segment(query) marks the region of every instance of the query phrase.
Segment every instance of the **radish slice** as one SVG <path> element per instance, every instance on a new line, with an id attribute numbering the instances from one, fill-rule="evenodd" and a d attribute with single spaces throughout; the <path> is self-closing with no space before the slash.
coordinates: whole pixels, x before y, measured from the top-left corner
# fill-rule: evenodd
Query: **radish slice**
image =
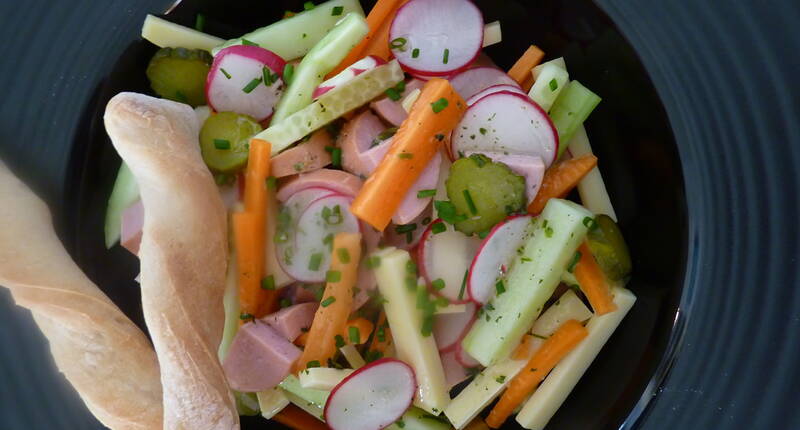
<path id="1" fill-rule="evenodd" d="M 474 368 L 480 366 L 480 363 L 472 357 L 462 348 L 460 344 L 459 344 L 455 351 L 455 355 L 456 361 L 462 365 L 467 368 Z"/>
<path id="2" fill-rule="evenodd" d="M 467 330 L 475 319 L 477 311 L 477 306 L 473 303 L 466 303 L 466 308 L 464 312 L 447 314 L 434 314 L 433 332 L 439 351 L 444 352 L 454 350 L 466 334 Z"/>
<path id="3" fill-rule="evenodd" d="M 471 151 L 480 152 L 495 152 L 539 156 L 548 167 L 557 157 L 559 143 L 557 131 L 549 117 L 543 110 L 525 95 L 507 91 L 501 91 L 483 97 L 470 106 L 452 136 L 451 151 L 455 154 Z"/>
<path id="4" fill-rule="evenodd" d="M 481 244 L 472 262 L 468 279 L 467 286 L 471 299 L 482 305 L 487 303 L 495 294 L 497 289 L 496 282 L 508 269 L 518 249 L 524 242 L 528 234 L 528 228 L 531 224 L 532 217 L 527 215 L 516 215 L 508 218 L 494 227 Z"/>
<path id="5" fill-rule="evenodd" d="M 325 423 L 333 430 L 380 430 L 396 422 L 411 405 L 417 386 L 415 375 L 412 368 L 400 360 L 387 358 L 375 361 L 357 370 L 333 388 L 324 408 Z"/>
<path id="6" fill-rule="evenodd" d="M 456 359 L 456 353 L 454 349 L 446 352 L 441 352 L 440 357 L 445 375 L 445 379 L 449 390 L 470 377 L 463 365 L 460 364 Z"/>
<path id="7" fill-rule="evenodd" d="M 467 101 L 467 105 L 470 106 L 480 99 L 487 95 L 495 93 L 502 91 L 507 91 L 514 92 L 520 94 L 527 95 L 519 86 L 506 84 L 498 84 L 489 87 L 479 92 L 471 97 Z"/>
<path id="8" fill-rule="evenodd" d="M 295 240 L 297 228 L 297 222 L 310 204 L 317 200 L 333 195 L 338 195 L 335 191 L 318 187 L 311 187 L 299 191 L 291 196 L 283 205 L 277 220 L 275 237 L 271 238 L 275 243 L 275 251 L 278 262 L 282 270 L 292 277 L 296 279 L 290 272 L 295 252 Z"/>
<path id="9" fill-rule="evenodd" d="M 358 219 L 350 212 L 349 208 L 352 201 L 350 197 L 342 195 L 331 195 L 318 199 L 309 205 L 297 221 L 293 252 L 288 260 L 286 271 L 292 277 L 303 282 L 323 282 L 327 271 L 330 265 L 330 248 L 333 235 L 340 232 L 360 232 Z"/>
<path id="10" fill-rule="evenodd" d="M 342 84 L 348 82 L 360 74 L 373 69 L 379 66 L 387 63 L 384 59 L 373 55 L 370 55 L 354 63 L 350 66 L 336 75 L 321 83 L 313 92 L 312 96 L 315 100 L 322 95 Z"/>
<path id="11" fill-rule="evenodd" d="M 459 73 L 449 78 L 452 86 L 465 100 L 486 89 L 496 85 L 510 85 L 519 88 L 519 85 L 503 71 L 495 67 L 475 67 Z"/>
<path id="12" fill-rule="evenodd" d="M 480 52 L 482 46 L 484 23 L 480 10 L 469 0 L 412 0 L 397 11 L 390 29 L 389 39 L 393 54 L 403 68 L 413 74 L 428 76 L 445 76 L 468 66 Z"/>
<path id="13" fill-rule="evenodd" d="M 419 198 L 419 191 L 435 190 L 438 182 L 442 156 L 440 152 L 437 152 L 422 172 L 416 182 L 412 185 L 392 218 L 393 223 L 402 225 L 411 223 L 429 204 L 433 196 Z"/>
<path id="14" fill-rule="evenodd" d="M 469 267 L 480 244 L 480 240 L 475 237 L 469 237 L 458 231 L 441 220 L 436 220 L 429 225 L 423 236 L 419 251 L 421 273 L 429 285 L 438 278 L 444 281 L 444 287 L 440 290 L 432 288 L 433 292 L 447 299 L 453 304 L 467 303 L 469 299 L 465 284 Z M 434 228 L 440 229 L 443 224 L 446 229 L 439 233 L 433 233 Z"/>
<path id="15" fill-rule="evenodd" d="M 282 58 L 270 51 L 256 46 L 244 45 L 238 45 L 223 49 L 215 57 L 206 82 L 206 95 L 209 105 L 217 112 L 230 111 L 251 116 L 259 122 L 267 118 L 273 113 L 273 109 L 283 91 L 282 73 L 286 63 Z M 271 83 L 268 87 L 263 82 L 265 71 L 269 71 Z M 258 84 L 254 88 L 250 88 L 255 79 Z M 249 88 L 249 92 L 244 91 Z"/>

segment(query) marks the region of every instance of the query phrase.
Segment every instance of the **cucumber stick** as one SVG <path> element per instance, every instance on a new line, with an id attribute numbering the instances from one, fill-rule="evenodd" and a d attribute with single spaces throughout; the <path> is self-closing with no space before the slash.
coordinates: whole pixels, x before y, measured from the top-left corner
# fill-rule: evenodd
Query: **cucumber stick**
<path id="1" fill-rule="evenodd" d="M 531 237 L 524 246 L 521 255 L 516 255 L 506 279 L 506 291 L 496 297 L 483 308 L 483 312 L 462 342 L 464 349 L 484 366 L 489 366 L 509 356 L 524 334 L 530 330 L 545 303 L 552 295 L 564 272 L 587 233 L 589 223 L 583 220 L 594 216 L 580 205 L 561 199 L 551 199 L 535 222 Z"/>
<path id="2" fill-rule="evenodd" d="M 294 375 L 288 375 L 278 386 L 284 391 L 284 395 L 289 399 L 289 401 L 307 412 L 313 416 L 323 421 L 324 407 L 330 392 L 325 390 L 319 390 L 304 388 L 302 387 L 298 378 Z"/>
<path id="3" fill-rule="evenodd" d="M 284 393 L 280 388 L 276 387 L 268 390 L 256 393 L 261 415 L 266 419 L 271 419 L 276 414 L 286 407 L 290 402 Z"/>
<path id="4" fill-rule="evenodd" d="M 241 323 L 240 314 L 240 307 L 238 287 L 238 272 L 236 255 L 236 251 L 232 246 L 228 256 L 229 260 L 227 268 L 225 292 L 223 298 L 223 304 L 225 316 L 223 334 L 218 350 L 218 357 L 221 363 L 225 359 L 235 336 Z"/>
<path id="5" fill-rule="evenodd" d="M 316 368 L 309 368 L 304 370 L 299 373 L 299 380 L 302 387 L 319 390 L 331 390 L 354 371 L 351 369 L 340 369 L 324 367 L 318 367 Z"/>
<path id="6" fill-rule="evenodd" d="M 407 251 L 388 248 L 373 255 L 380 260 L 380 265 L 374 270 L 380 293 L 387 301 L 384 308 L 399 359 L 407 363 L 414 369 L 418 386 L 414 404 L 427 412 L 437 415 L 446 407 L 450 399 L 438 350 L 433 336 L 422 336 L 423 313 L 417 308 L 415 290 L 406 286 L 406 278 L 410 277 L 415 287 L 416 275 L 406 272 L 412 261 Z"/>
<path id="7" fill-rule="evenodd" d="M 346 14 L 353 13 L 364 17 L 364 12 L 358 0 L 332 0 L 318 5 L 314 8 L 297 14 L 289 18 L 281 20 L 265 27 L 258 29 L 239 38 L 230 40 L 224 43 L 220 42 L 219 46 L 212 50 L 212 54 L 216 55 L 219 50 L 229 46 L 242 44 L 243 40 L 255 43 L 262 47 L 271 51 L 288 61 L 305 56 Z"/>
<path id="8" fill-rule="evenodd" d="M 548 112 L 559 95 L 569 82 L 569 74 L 565 69 L 558 66 L 553 63 L 549 62 L 543 64 L 535 81 L 528 94 L 531 99 L 535 102 L 546 112 Z"/>
<path id="9" fill-rule="evenodd" d="M 451 429 L 450 424 L 445 420 L 441 418 L 433 416 L 422 410 L 412 406 L 404 414 L 397 422 L 386 428 L 388 430 L 447 430 Z"/>
<path id="10" fill-rule="evenodd" d="M 110 248 L 120 240 L 121 234 L 122 213 L 139 199 L 139 188 L 134 176 L 126 164 L 123 162 L 119 169 L 111 195 L 107 206 L 104 229 L 105 235 L 105 244 L 107 248 Z"/>
<path id="11" fill-rule="evenodd" d="M 147 14 L 141 32 L 141 37 L 162 48 L 168 47 L 192 49 L 201 49 L 210 52 L 213 48 L 222 44 L 224 40 L 201 32 L 194 29 L 182 26 L 152 15 Z"/>
<path id="12" fill-rule="evenodd" d="M 369 32 L 369 27 L 364 17 L 352 12 L 346 16 L 321 40 L 314 46 L 296 67 L 294 74 L 279 101 L 271 122 L 278 123 L 290 115 L 311 104 L 313 91 L 323 82 L 326 75 L 334 69 L 345 57 Z"/>
<path id="13" fill-rule="evenodd" d="M 309 105 L 279 122 L 274 121 L 272 126 L 253 137 L 271 142 L 273 155 L 277 154 L 305 136 L 331 122 L 346 113 L 366 103 L 404 79 L 404 74 L 397 61 L 393 61 L 361 74 L 346 83 L 331 90 Z"/>
<path id="14" fill-rule="evenodd" d="M 627 289 L 615 287 L 611 290 L 618 310 L 599 316 L 593 316 L 586 325 L 589 334 L 565 357 L 560 361 L 524 405 L 515 420 L 527 429 L 542 430 L 568 396 L 633 305 L 636 299 L 635 295 Z"/>
<path id="15" fill-rule="evenodd" d="M 590 114 L 600 102 L 601 98 L 581 84 L 574 80 L 569 82 L 555 101 L 550 111 L 550 117 L 559 135 L 559 142 L 564 142 L 564 144 L 559 146 L 559 151 L 558 156 L 560 157 L 567 148 L 567 144 L 571 139 L 578 127 L 583 124 Z"/>

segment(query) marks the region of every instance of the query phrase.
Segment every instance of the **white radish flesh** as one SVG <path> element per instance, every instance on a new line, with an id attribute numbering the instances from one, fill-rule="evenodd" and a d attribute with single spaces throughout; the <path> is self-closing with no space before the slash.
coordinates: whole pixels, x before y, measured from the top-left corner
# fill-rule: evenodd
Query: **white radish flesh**
<path id="1" fill-rule="evenodd" d="M 496 294 L 498 278 L 502 277 L 508 269 L 518 249 L 524 242 L 527 236 L 532 217 L 525 215 L 513 216 L 494 227 L 482 243 L 472 262 L 467 286 L 471 299 L 480 304 L 485 304 Z"/>
<path id="2" fill-rule="evenodd" d="M 341 72 L 320 84 L 313 92 L 313 98 L 316 99 L 327 92 L 351 80 L 362 73 L 375 68 L 380 65 L 386 64 L 385 60 L 379 57 L 370 55 L 356 62 Z"/>
<path id="3" fill-rule="evenodd" d="M 502 91 L 508 91 L 517 93 L 522 94 L 527 94 L 519 87 L 514 85 L 506 84 L 497 84 L 499 85 L 494 85 L 483 90 L 474 95 L 467 100 L 467 105 L 470 106 L 485 96 L 491 94 L 496 93 Z"/>
<path id="4" fill-rule="evenodd" d="M 549 167 L 558 153 L 558 134 L 548 115 L 525 95 L 507 91 L 501 91 L 483 97 L 470 106 L 452 136 L 452 152 L 456 154 L 469 151 L 482 152 L 495 152 L 539 156 Z"/>
<path id="5" fill-rule="evenodd" d="M 393 53 L 404 69 L 412 73 L 429 76 L 445 76 L 468 66 L 480 52 L 483 42 L 484 25 L 481 11 L 470 0 L 412 0 L 397 11 L 390 30 L 389 38 Z"/>
<path id="6" fill-rule="evenodd" d="M 432 285 L 434 281 L 440 280 L 444 282 L 444 287 L 440 289 L 431 289 L 437 294 L 447 299 L 452 303 L 464 303 L 469 301 L 466 285 L 468 270 L 480 243 L 479 238 L 467 236 L 440 220 L 436 220 L 430 224 L 423 237 L 420 249 L 420 265 L 421 271 L 428 284 Z M 439 233 L 434 233 L 433 228 L 440 228 L 443 224 L 446 229 Z M 438 224 L 440 227 L 433 227 Z"/>
<path id="7" fill-rule="evenodd" d="M 518 83 L 501 70 L 495 67 L 486 66 L 484 67 L 475 67 L 461 72 L 449 78 L 451 84 L 456 91 L 466 100 L 470 98 L 481 91 L 493 86 L 503 84 L 519 87 Z"/>
<path id="8" fill-rule="evenodd" d="M 380 430 L 390 425 L 402 416 L 410 406 L 417 386 L 413 369 L 402 361 L 394 359 L 381 359 L 359 369 L 346 378 L 333 389 L 325 405 L 324 414 L 327 425 L 334 430 Z"/>
<path id="9" fill-rule="evenodd" d="M 282 74 L 285 64 L 284 60 L 270 51 L 256 46 L 240 45 L 229 47 L 221 50 L 214 60 L 206 82 L 206 94 L 209 105 L 217 112 L 229 111 L 251 116 L 258 121 L 262 121 L 272 115 L 273 110 L 283 91 L 283 86 Z M 264 81 L 265 75 L 269 79 L 268 86 Z"/>
<path id="10" fill-rule="evenodd" d="M 438 314 L 434 316 L 433 333 L 437 343 L 438 348 L 442 352 L 454 350 L 465 335 L 475 318 L 477 310 L 477 306 L 473 303 L 468 303 L 464 305 L 466 310 L 460 313 Z"/>

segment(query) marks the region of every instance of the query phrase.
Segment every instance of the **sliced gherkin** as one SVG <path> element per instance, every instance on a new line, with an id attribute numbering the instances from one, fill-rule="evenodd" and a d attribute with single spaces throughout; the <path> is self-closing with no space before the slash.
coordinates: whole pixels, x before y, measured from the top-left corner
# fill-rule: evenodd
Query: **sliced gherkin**
<path id="1" fill-rule="evenodd" d="M 262 127 L 253 117 L 232 112 L 222 112 L 211 115 L 205 122 L 200 130 L 200 142 L 202 155 L 205 162 L 211 170 L 221 173 L 232 173 L 244 167 L 248 159 L 250 138 L 261 131 Z"/>
<path id="2" fill-rule="evenodd" d="M 160 96 L 167 99 L 188 104 L 195 107 L 206 103 L 205 90 L 206 79 L 213 59 L 207 51 L 197 49 L 175 48 L 160 48 L 150 61 L 146 71 L 152 89 Z"/>
<path id="3" fill-rule="evenodd" d="M 621 232 L 616 223 L 608 215 L 598 215 L 594 221 L 594 225 L 588 235 L 588 244 L 598 264 L 610 280 L 619 281 L 626 279 L 630 274 L 632 270 L 632 263 L 629 251 Z"/>

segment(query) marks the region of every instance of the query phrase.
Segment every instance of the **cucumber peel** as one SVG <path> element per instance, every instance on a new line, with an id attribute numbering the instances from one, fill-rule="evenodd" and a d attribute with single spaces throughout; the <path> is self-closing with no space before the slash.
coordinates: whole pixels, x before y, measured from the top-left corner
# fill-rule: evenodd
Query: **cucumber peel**
<path id="1" fill-rule="evenodd" d="M 329 33 L 312 48 L 295 69 L 294 76 L 277 104 L 272 121 L 276 123 L 281 121 L 290 115 L 311 104 L 313 92 L 323 81 L 325 76 L 335 68 L 346 56 L 369 32 L 369 27 L 364 17 L 357 14 L 352 13 L 345 16 Z"/>
<path id="2" fill-rule="evenodd" d="M 579 126 L 583 124 L 590 114 L 600 102 L 601 98 L 577 81 L 573 80 L 563 89 L 554 103 L 550 111 L 550 117 L 558 133 L 560 142 L 558 156 L 559 158 L 567 148 L 567 144 L 572 138 Z"/>
<path id="3" fill-rule="evenodd" d="M 119 169 L 111 195 L 107 206 L 104 230 L 106 248 L 110 248 L 120 240 L 121 236 L 121 229 L 122 215 L 125 210 L 139 199 L 139 188 L 134 176 L 126 164 L 123 162 Z"/>

